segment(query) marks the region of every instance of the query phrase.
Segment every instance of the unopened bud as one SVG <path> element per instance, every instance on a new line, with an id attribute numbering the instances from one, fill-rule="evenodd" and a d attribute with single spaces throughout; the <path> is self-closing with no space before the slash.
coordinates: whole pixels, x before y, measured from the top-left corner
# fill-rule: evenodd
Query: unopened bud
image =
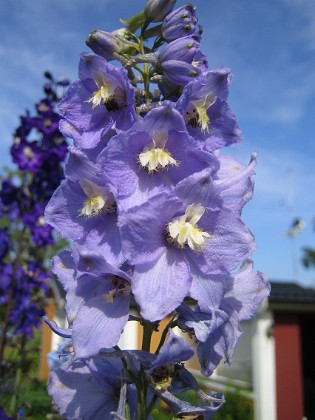
<path id="1" fill-rule="evenodd" d="M 115 59 L 114 53 L 118 53 L 118 54 L 136 50 L 136 44 L 133 43 L 125 39 L 126 33 L 126 29 L 120 29 L 113 32 L 109 32 L 98 30 L 94 30 L 89 36 L 86 41 L 86 44 L 91 48 L 93 52 L 109 61 Z"/>
<path id="2" fill-rule="evenodd" d="M 144 14 L 147 20 L 151 22 L 158 22 L 163 21 L 163 20 L 172 10 L 176 2 L 176 0 L 148 0 L 144 10 Z"/>
<path id="3" fill-rule="evenodd" d="M 195 7 L 189 4 L 175 10 L 166 16 L 163 22 L 162 27 L 162 34 L 165 40 L 170 41 L 174 40 L 178 38 L 192 34 L 195 32 L 195 28 L 198 20 L 195 14 Z"/>
<path id="4" fill-rule="evenodd" d="M 195 36 L 188 36 L 186 37 L 178 38 L 167 45 L 164 50 L 160 51 L 159 58 L 160 64 L 170 60 L 177 60 L 184 61 L 191 64 L 196 54 L 199 50 L 199 42 L 197 41 Z"/>

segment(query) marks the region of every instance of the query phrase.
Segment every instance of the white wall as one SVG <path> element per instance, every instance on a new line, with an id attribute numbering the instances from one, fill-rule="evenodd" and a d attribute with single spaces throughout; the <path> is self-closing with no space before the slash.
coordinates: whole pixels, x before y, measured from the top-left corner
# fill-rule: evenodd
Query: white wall
<path id="1" fill-rule="evenodd" d="M 252 323 L 253 333 L 252 349 L 253 353 L 253 381 L 255 404 L 255 420 L 276 420 L 276 389 L 275 358 L 275 344 L 273 336 L 273 328 L 274 320 L 271 312 L 267 310 L 267 303 L 266 301 L 257 317 L 253 319 L 253 325 Z"/>

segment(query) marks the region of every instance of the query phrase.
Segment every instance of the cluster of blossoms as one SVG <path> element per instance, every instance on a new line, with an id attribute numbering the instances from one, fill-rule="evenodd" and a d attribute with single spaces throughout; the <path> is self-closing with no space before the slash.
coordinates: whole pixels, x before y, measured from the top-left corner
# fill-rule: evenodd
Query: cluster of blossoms
<path id="1" fill-rule="evenodd" d="M 66 291 L 68 329 L 63 329 L 50 320 L 45 320 L 56 333 L 72 341 L 65 351 L 70 359 L 50 376 L 49 392 L 62 415 L 69 419 L 147 419 L 159 398 L 167 403 L 178 418 L 209 419 L 224 401 L 222 395 L 200 390 L 195 379 L 183 364 L 197 353 L 203 375 L 209 376 L 223 358 L 230 365 L 236 344 L 242 332 L 240 323 L 254 316 L 260 303 L 269 293 L 269 283 L 261 273 L 254 271 L 250 258 L 255 246 L 253 236 L 241 219 L 242 208 L 252 196 L 255 154 L 246 167 L 232 157 L 220 154 L 220 148 L 238 143 L 241 139 L 241 132 L 227 101 L 231 72 L 226 68 L 208 70 L 207 60 L 200 50 L 201 32 L 192 4 L 172 11 L 176 0 L 148 0 L 143 11 L 124 23 L 128 27 L 110 33 L 98 30 L 91 33 L 86 42 L 94 53 L 82 53 L 79 66 L 79 80 L 70 86 L 58 107 L 63 118 L 60 124 L 61 131 L 73 140 L 65 166 L 65 178 L 52 197 L 45 211 L 46 221 L 72 243 L 72 248 L 54 257 L 53 270 Z M 141 350 L 121 349 L 117 344 L 128 321 L 141 323 L 144 332 Z M 150 337 L 165 317 L 168 321 L 155 354 L 150 353 Z M 179 399 L 177 394 L 192 388 L 201 399 L 197 407 Z M 194 338 L 195 347 L 188 345 L 185 338 Z M 119 65 L 109 64 L 115 60 Z"/>
<path id="2" fill-rule="evenodd" d="M 33 328 L 41 327 L 41 320 L 44 313 L 44 301 L 49 289 L 48 282 L 50 276 L 47 264 L 47 251 L 55 246 L 55 240 L 52 234 L 53 229 L 44 221 L 44 208 L 63 177 L 63 162 L 66 155 L 68 146 L 64 137 L 59 130 L 60 115 L 55 111 L 62 92 L 69 83 L 65 80 L 55 81 L 49 72 L 45 72 L 47 80 L 44 86 L 45 95 L 36 106 L 36 115 L 32 116 L 28 110 L 21 118 L 21 122 L 14 134 L 14 142 L 11 148 L 12 161 L 19 166 L 17 170 L 7 172 L 1 183 L 0 198 L 0 340 L 0 376 L 4 379 L 4 373 L 9 374 L 10 366 L 4 360 L 6 346 L 14 347 L 14 340 L 18 341 L 17 337 L 22 337 L 21 341 L 26 344 L 26 337 L 33 338 Z"/>

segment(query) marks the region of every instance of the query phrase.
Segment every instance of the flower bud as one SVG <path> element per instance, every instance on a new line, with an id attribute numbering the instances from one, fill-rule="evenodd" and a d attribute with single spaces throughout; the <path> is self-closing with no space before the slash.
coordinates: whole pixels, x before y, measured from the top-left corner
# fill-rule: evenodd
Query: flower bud
<path id="1" fill-rule="evenodd" d="M 167 81 L 175 85 L 183 86 L 191 81 L 191 80 L 200 75 L 200 70 L 192 65 L 186 62 L 177 60 L 169 60 L 161 65 L 161 72 Z"/>
<path id="2" fill-rule="evenodd" d="M 194 36 L 186 36 L 188 37 L 183 37 L 175 40 L 168 44 L 165 49 L 160 52 L 159 57 L 159 62 L 163 63 L 169 60 L 178 60 L 183 61 L 187 63 L 192 63 L 194 57 L 199 50 L 199 43 Z"/>
<path id="3" fill-rule="evenodd" d="M 176 2 L 176 0 L 148 0 L 144 10 L 144 14 L 147 20 L 151 22 L 158 22 L 163 21 L 163 20 L 172 10 Z"/>
<path id="4" fill-rule="evenodd" d="M 93 52 L 109 61 L 115 59 L 113 53 L 122 53 L 127 52 L 131 50 L 135 50 L 135 44 L 125 39 L 125 29 L 121 29 L 113 32 L 108 32 L 100 30 L 96 30 L 92 31 L 86 41 L 87 46 L 89 46 Z"/>
<path id="5" fill-rule="evenodd" d="M 195 14 L 195 7 L 190 4 L 179 8 L 168 14 L 165 18 L 162 25 L 162 35 L 166 41 L 172 41 L 178 38 L 186 36 L 194 33 L 196 25 L 198 20 Z"/>
<path id="6" fill-rule="evenodd" d="M 194 64 L 194 59 L 199 50 L 199 43 L 195 38 L 195 36 L 187 36 L 175 40 L 166 46 L 166 48 L 159 53 L 157 69 L 158 73 L 162 74 L 167 81 L 176 85 L 183 85 L 190 82 L 194 78 L 200 75 L 200 68 Z"/>

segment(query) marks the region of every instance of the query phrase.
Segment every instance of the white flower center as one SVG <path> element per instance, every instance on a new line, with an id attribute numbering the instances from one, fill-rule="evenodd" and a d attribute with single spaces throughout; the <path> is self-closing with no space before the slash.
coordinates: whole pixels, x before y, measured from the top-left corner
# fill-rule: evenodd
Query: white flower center
<path id="1" fill-rule="evenodd" d="M 35 155 L 33 151 L 30 146 L 25 146 L 23 149 L 23 153 L 26 158 L 30 161 L 34 158 Z"/>
<path id="2" fill-rule="evenodd" d="M 93 108 L 94 108 L 100 105 L 104 105 L 110 108 L 109 110 L 115 110 L 119 109 L 119 103 L 123 102 L 124 96 L 120 90 L 115 82 L 111 78 L 105 77 L 105 74 L 96 73 L 93 77 L 93 79 L 98 88 L 96 91 L 94 91 L 90 99 L 87 100 L 88 103 L 91 103 Z"/>
<path id="3" fill-rule="evenodd" d="M 169 151 L 165 149 L 165 145 L 167 141 L 168 137 L 167 132 L 156 132 L 153 134 L 152 143 L 153 143 L 151 148 L 147 147 L 140 153 L 138 159 L 140 164 L 142 168 L 147 168 L 148 172 L 154 172 L 159 170 L 164 169 L 170 165 L 178 166 L 178 162 L 174 159 Z"/>
<path id="4" fill-rule="evenodd" d="M 41 226 L 42 227 L 46 226 L 46 224 L 45 220 L 43 216 L 40 216 L 37 221 L 37 226 Z"/>
<path id="5" fill-rule="evenodd" d="M 81 216 L 92 217 L 97 215 L 101 212 L 108 214 L 109 213 L 115 213 L 116 209 L 116 204 L 113 198 L 110 194 L 106 194 L 100 187 L 90 181 L 85 180 L 81 180 L 80 185 L 87 197 L 82 208 L 79 213 Z"/>
<path id="6" fill-rule="evenodd" d="M 207 111 L 215 102 L 217 98 L 213 93 L 209 93 L 204 99 L 197 100 L 195 101 L 191 101 L 186 111 L 185 116 L 185 121 L 189 124 L 194 127 L 200 126 L 203 133 L 209 133 L 210 129 L 209 130 L 210 120 Z"/>
<path id="7" fill-rule="evenodd" d="M 101 196 L 96 196 L 92 197 L 89 197 L 85 200 L 84 205 L 79 214 L 87 217 L 91 217 L 96 215 L 100 213 L 103 209 L 105 205 L 105 201 L 103 197 Z"/>
<path id="8" fill-rule="evenodd" d="M 167 238 L 170 243 L 180 248 L 184 248 L 187 244 L 193 251 L 200 252 L 205 242 L 205 240 L 210 238 L 210 233 L 205 232 L 198 228 L 197 223 L 205 212 L 205 208 L 199 204 L 190 204 L 186 209 L 185 214 L 175 219 L 168 224 L 167 229 Z"/>
<path id="9" fill-rule="evenodd" d="M 52 124 L 52 119 L 50 118 L 45 118 L 43 122 L 44 126 L 45 127 L 47 128 L 51 126 Z"/>
<path id="10" fill-rule="evenodd" d="M 140 152 L 139 159 L 140 163 L 143 168 L 147 168 L 149 172 L 153 172 L 158 170 L 163 169 L 170 165 L 177 166 L 178 164 L 176 160 L 172 157 L 170 152 L 161 148 L 153 148 L 151 149 L 145 148 L 141 154 Z"/>
<path id="11" fill-rule="evenodd" d="M 97 91 L 93 92 L 93 94 L 89 100 L 86 102 L 92 103 L 92 107 L 94 108 L 102 103 L 105 104 L 112 98 L 113 94 L 111 92 L 110 94 L 109 87 L 107 86 L 101 86 Z"/>

